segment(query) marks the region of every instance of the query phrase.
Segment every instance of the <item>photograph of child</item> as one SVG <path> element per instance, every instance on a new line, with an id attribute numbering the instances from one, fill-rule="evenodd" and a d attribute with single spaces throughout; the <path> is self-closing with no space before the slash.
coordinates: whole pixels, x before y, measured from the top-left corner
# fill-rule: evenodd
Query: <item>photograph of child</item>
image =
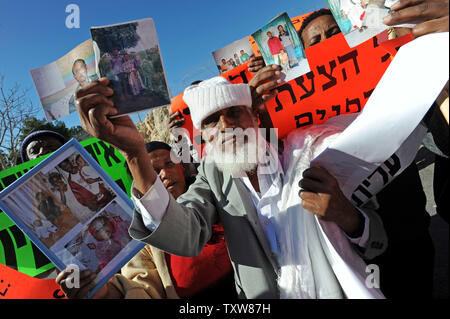
<path id="1" fill-rule="evenodd" d="M 240 65 L 247 63 L 251 57 L 255 56 L 248 37 L 239 40 L 218 50 L 217 50 L 212 53 L 218 69 L 220 73 L 226 72 Z"/>
<path id="2" fill-rule="evenodd" d="M 285 81 L 288 81 L 309 72 L 310 68 L 303 47 L 296 31 L 288 15 L 285 13 L 278 16 L 252 35 L 259 48 L 264 60 L 267 65 L 274 64 L 280 65 L 285 76 Z"/>
<path id="3" fill-rule="evenodd" d="M 389 7 L 396 1 L 376 0 L 328 0 L 329 6 L 334 16 L 350 47 L 356 46 L 368 40 L 386 30 L 387 26 L 382 23 L 383 18 L 389 13 Z"/>
<path id="4" fill-rule="evenodd" d="M 111 202 L 116 196 L 105 184 L 102 179 L 82 157 L 80 154 L 74 154 L 61 162 L 49 175 L 49 180 L 61 199 L 74 213 L 80 220 L 83 223 L 90 219 L 92 212 L 97 212 Z"/>
<path id="5" fill-rule="evenodd" d="M 128 229 L 131 223 L 131 217 L 123 211 L 119 204 L 113 202 L 108 206 L 85 227 L 79 236 L 70 241 L 65 247 L 83 266 L 91 270 L 95 273 L 99 273 L 107 264 L 125 248 L 132 239 L 128 234 Z"/>
<path id="6" fill-rule="evenodd" d="M 111 86 L 115 92 L 113 100 L 121 115 L 170 104 L 170 97 L 154 24 L 152 19 L 144 19 L 133 22 L 103 27 L 92 27 L 91 31 L 95 55 L 98 66 L 98 72 L 101 77 L 107 77 L 112 81 Z"/>

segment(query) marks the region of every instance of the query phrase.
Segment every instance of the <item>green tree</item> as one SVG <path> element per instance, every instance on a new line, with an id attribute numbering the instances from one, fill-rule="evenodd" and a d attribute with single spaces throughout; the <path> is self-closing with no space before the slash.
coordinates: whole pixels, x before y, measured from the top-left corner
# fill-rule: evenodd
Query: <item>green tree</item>
<path id="1" fill-rule="evenodd" d="M 140 39 L 139 35 L 136 32 L 137 27 L 137 23 L 124 24 L 126 25 L 101 28 L 96 28 L 91 30 L 93 41 L 95 41 L 99 48 L 102 53 L 107 52 L 112 53 L 115 49 L 120 51 L 129 48 L 135 47 L 138 43 Z"/>

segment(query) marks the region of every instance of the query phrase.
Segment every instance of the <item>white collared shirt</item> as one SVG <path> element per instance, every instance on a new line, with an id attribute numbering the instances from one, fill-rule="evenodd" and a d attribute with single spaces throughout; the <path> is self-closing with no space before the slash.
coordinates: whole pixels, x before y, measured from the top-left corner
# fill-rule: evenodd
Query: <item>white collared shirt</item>
<path id="1" fill-rule="evenodd" d="M 257 193 L 246 174 L 236 177 L 242 180 L 249 192 L 249 194 L 256 209 L 259 220 L 272 250 L 275 254 L 279 255 L 279 247 L 277 238 L 279 230 L 274 219 L 280 211 L 281 199 L 281 193 L 283 185 L 284 174 L 282 166 L 278 156 L 273 148 L 269 145 L 270 154 L 271 158 L 277 158 L 272 163 L 277 163 L 274 170 L 274 166 L 264 173 L 263 168 L 259 165 L 257 173 L 261 193 Z M 143 197 L 132 185 L 132 198 L 138 211 L 142 216 L 144 224 L 150 231 L 154 232 L 161 222 L 167 209 L 169 202 L 169 195 L 161 180 L 157 177 L 155 182 Z M 366 214 L 362 210 L 358 209 L 364 217 L 364 230 L 362 236 L 357 238 L 351 238 L 347 236 L 352 243 L 365 248 L 369 237 L 369 220 Z"/>

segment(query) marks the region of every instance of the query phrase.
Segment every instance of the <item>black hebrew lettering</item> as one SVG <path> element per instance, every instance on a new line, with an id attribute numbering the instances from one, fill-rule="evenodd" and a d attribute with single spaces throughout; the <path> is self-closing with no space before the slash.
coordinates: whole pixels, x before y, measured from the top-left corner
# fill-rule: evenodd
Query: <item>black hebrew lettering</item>
<path id="1" fill-rule="evenodd" d="M 300 95 L 300 100 L 306 99 L 307 98 L 311 96 L 315 93 L 315 88 L 314 79 L 315 75 L 314 72 L 311 71 L 302 76 L 295 79 L 296 84 L 300 86 L 305 92 L 305 94 L 301 96 Z M 305 78 L 306 77 L 311 83 L 309 91 L 304 84 Z"/>
<path id="2" fill-rule="evenodd" d="M 363 185 L 359 185 L 353 193 L 351 197 L 351 198 L 355 203 L 358 206 L 362 205 L 364 202 L 357 196 L 356 195 L 357 192 L 359 192 L 363 195 L 368 199 L 369 199 L 373 196 Z"/>
<path id="3" fill-rule="evenodd" d="M 291 94 L 290 95 L 292 102 L 292 104 L 295 104 L 297 101 L 296 97 L 290 84 L 288 83 L 284 83 L 286 84 L 281 85 L 278 87 L 277 88 L 278 93 L 276 98 L 277 105 L 276 112 L 277 112 L 283 109 L 283 108 L 280 101 L 279 102 L 278 95 L 282 93 L 280 92 L 287 91 Z"/>
<path id="4" fill-rule="evenodd" d="M 58 289 L 56 289 L 53 293 L 53 297 L 56 299 L 61 299 L 65 297 L 64 291 L 63 293 L 62 290 Z"/>
<path id="5" fill-rule="evenodd" d="M 372 89 L 366 92 L 364 92 L 364 98 L 367 99 L 371 96 L 374 90 L 375 89 Z"/>
<path id="6" fill-rule="evenodd" d="M 26 238 L 22 231 L 15 225 L 14 225 L 9 228 L 9 230 L 14 238 L 15 243 L 17 248 L 20 248 L 26 245 L 27 243 Z"/>
<path id="7" fill-rule="evenodd" d="M 381 62 L 384 63 L 390 59 L 391 55 L 388 53 L 386 54 L 385 55 L 381 57 Z"/>
<path id="8" fill-rule="evenodd" d="M 385 55 L 381 57 L 381 62 L 384 63 L 389 60 L 389 58 L 392 56 L 389 53 L 385 54 Z M 374 48 L 377 48 L 379 46 L 378 39 L 377 37 L 373 37 L 373 42 Z"/>
<path id="9" fill-rule="evenodd" d="M 357 59 L 358 55 L 358 51 L 356 50 L 354 50 L 342 56 L 338 56 L 338 60 L 340 64 L 342 64 L 350 60 L 352 60 L 354 64 L 356 74 L 359 74 L 360 72 L 359 64 L 358 63 Z M 344 82 L 347 78 L 346 72 L 343 72 L 344 78 Z M 346 68 L 342 69 L 345 70 L 345 69 Z"/>
<path id="10" fill-rule="evenodd" d="M 234 76 L 230 75 L 228 77 L 230 82 L 231 82 L 237 78 L 241 77 L 243 81 L 244 84 L 247 84 L 248 83 L 248 79 L 247 79 L 245 70 L 244 70 L 242 71 L 241 71 L 239 75 Z"/>
<path id="11" fill-rule="evenodd" d="M 372 40 L 374 48 L 376 48 L 380 45 L 378 43 L 378 39 L 376 36 L 372 38 Z"/>
<path id="12" fill-rule="evenodd" d="M 101 152 L 98 146 L 98 143 L 93 143 L 92 145 L 97 155 L 100 155 L 101 153 Z"/>
<path id="13" fill-rule="evenodd" d="M 401 165 L 399 157 L 395 154 L 393 154 L 390 159 L 386 160 L 384 163 L 389 170 L 388 173 L 392 176 L 393 176 L 401 169 Z M 390 162 L 391 158 L 393 162 L 392 163 Z"/>
<path id="14" fill-rule="evenodd" d="M 336 112 L 336 116 L 340 115 L 341 111 L 341 106 L 339 105 L 333 105 L 332 107 L 332 111 Z"/>
<path id="15" fill-rule="evenodd" d="M 189 107 L 187 107 L 183 109 L 182 113 L 185 115 L 190 115 L 190 111 Z"/>
<path id="16" fill-rule="evenodd" d="M 275 101 L 277 104 L 276 109 L 275 107 L 275 112 L 279 112 L 279 111 L 283 110 L 283 106 L 281 102 L 278 97 L 279 96 L 275 96 Z"/>
<path id="17" fill-rule="evenodd" d="M 92 145 L 87 145 L 89 146 L 85 146 L 85 149 L 98 164 L 99 162 L 99 161 L 96 154 L 95 153 L 92 147 Z"/>
<path id="18" fill-rule="evenodd" d="M 31 242 L 30 242 L 33 251 L 35 263 L 35 268 L 38 269 L 42 267 L 51 263 L 51 261 L 47 259 L 47 257 L 42 253 L 40 249 Z"/>
<path id="19" fill-rule="evenodd" d="M 323 75 L 329 79 L 329 82 L 328 82 L 323 85 L 322 86 L 323 91 L 327 90 L 336 85 L 337 83 L 337 79 L 332 75 L 333 73 L 334 68 L 336 68 L 336 64 L 337 65 L 335 60 L 333 60 L 329 62 L 330 67 L 330 71 L 329 74 L 326 70 L 325 65 L 317 66 L 317 71 L 318 69 L 319 74 Z"/>
<path id="20" fill-rule="evenodd" d="M 377 173 L 379 173 L 381 176 L 383 180 L 383 184 L 386 185 L 388 183 L 389 179 L 387 172 L 383 169 L 383 168 L 379 167 L 367 178 L 368 180 L 370 179 Z"/>
<path id="21" fill-rule="evenodd" d="M 350 111 L 350 105 L 356 105 L 358 109 L 356 110 L 358 111 L 353 111 L 356 113 L 361 111 L 361 104 L 359 98 L 354 99 L 352 100 L 348 100 L 350 99 L 346 98 L 346 112 L 349 113 Z"/>
<path id="22" fill-rule="evenodd" d="M 296 116 L 295 117 L 296 123 L 296 127 L 299 128 L 313 124 L 313 117 L 311 112 L 309 112 Z M 304 118 L 307 118 L 307 121 L 302 123 L 300 123 L 300 120 Z"/>
<path id="23" fill-rule="evenodd" d="M 6 229 L 0 231 L 0 243 L 2 244 L 5 258 L 5 265 L 9 267 L 17 270 L 17 264 L 16 255 L 13 242 L 11 238 L 11 237 Z"/>
<path id="24" fill-rule="evenodd" d="M 316 110 L 316 114 L 321 116 L 320 119 L 321 120 L 323 120 L 325 118 L 326 114 L 326 110 L 318 110 L 320 109 Z"/>
<path id="25" fill-rule="evenodd" d="M 121 161 L 117 156 L 115 153 L 115 149 L 111 145 L 107 145 L 105 142 L 101 141 L 99 141 L 99 145 L 104 149 L 104 157 L 107 163 L 108 167 L 111 167 L 112 165 L 111 160 L 109 159 L 113 159 L 116 163 L 120 163 Z"/>
<path id="26" fill-rule="evenodd" d="M 7 284 L 6 288 L 7 287 L 4 291 L 0 291 L 0 295 L 4 297 L 6 294 L 8 290 L 11 286 L 10 284 Z M 3 284 L 4 282 L 3 278 L 1 281 L 0 279 L 0 283 Z M 2 288 L 4 288 L 3 286 Z"/>

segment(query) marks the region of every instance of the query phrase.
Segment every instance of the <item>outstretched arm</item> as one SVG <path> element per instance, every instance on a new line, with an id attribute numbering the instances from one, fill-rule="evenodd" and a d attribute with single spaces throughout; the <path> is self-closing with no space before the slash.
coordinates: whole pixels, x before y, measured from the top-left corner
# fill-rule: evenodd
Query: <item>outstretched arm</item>
<path id="1" fill-rule="evenodd" d="M 144 140 L 129 116 L 123 116 L 115 118 L 111 118 L 111 116 L 117 115 L 118 111 L 113 102 L 109 98 L 115 93 L 112 89 L 108 87 L 109 81 L 106 77 L 92 82 L 75 93 L 75 104 L 76 104 L 80 119 L 81 125 L 85 131 L 95 137 L 107 142 L 120 151 L 127 161 L 129 167 L 133 177 L 137 190 L 144 194 L 149 190 L 155 181 L 156 175 L 146 151 Z"/>

